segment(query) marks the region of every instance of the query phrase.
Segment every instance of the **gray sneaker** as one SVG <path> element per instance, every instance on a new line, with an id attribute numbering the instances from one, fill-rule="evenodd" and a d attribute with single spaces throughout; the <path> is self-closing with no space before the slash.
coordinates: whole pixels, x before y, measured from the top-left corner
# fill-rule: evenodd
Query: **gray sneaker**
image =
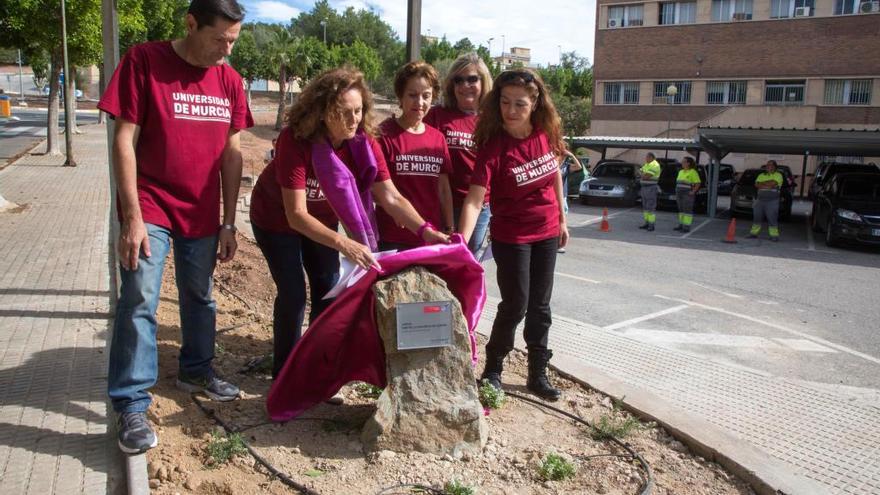
<path id="1" fill-rule="evenodd" d="M 127 454 L 140 454 L 148 450 L 157 446 L 158 440 L 156 435 L 149 423 L 144 412 L 124 412 L 117 415 L 117 421 L 118 443 L 120 450 Z"/>
<path id="2" fill-rule="evenodd" d="M 238 387 L 215 376 L 196 378 L 191 378 L 182 375 L 178 377 L 176 384 L 177 388 L 192 393 L 197 393 L 202 392 L 212 400 L 222 402 L 231 401 L 239 397 L 240 390 Z"/>

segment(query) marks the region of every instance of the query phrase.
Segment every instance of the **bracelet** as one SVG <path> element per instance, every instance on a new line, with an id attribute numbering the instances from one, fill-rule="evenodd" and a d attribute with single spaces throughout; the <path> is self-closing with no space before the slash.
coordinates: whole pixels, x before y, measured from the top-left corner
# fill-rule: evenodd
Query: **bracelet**
<path id="1" fill-rule="evenodd" d="M 231 224 L 222 224 L 221 227 L 221 229 L 228 230 L 232 231 L 233 233 L 237 231 L 237 229 L 235 225 Z"/>
<path id="2" fill-rule="evenodd" d="M 418 229 L 416 233 L 416 234 L 419 238 L 420 239 L 424 240 L 423 237 L 425 230 L 429 228 L 433 230 L 437 230 L 436 229 L 432 223 L 428 221 L 425 221 Z"/>

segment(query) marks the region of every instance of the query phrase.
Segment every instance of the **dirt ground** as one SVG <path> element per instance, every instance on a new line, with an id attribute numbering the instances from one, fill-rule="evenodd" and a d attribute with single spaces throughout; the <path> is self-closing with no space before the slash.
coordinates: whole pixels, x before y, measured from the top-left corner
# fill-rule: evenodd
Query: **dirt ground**
<path id="1" fill-rule="evenodd" d="M 355 383 L 342 388 L 347 401 L 343 406 L 319 405 L 295 420 L 281 424 L 269 423 L 264 404 L 272 378 L 253 364 L 271 352 L 271 318 L 274 287 L 259 248 L 249 239 L 239 239 L 239 251 L 232 262 L 218 266 L 215 275 L 215 295 L 218 311 L 215 369 L 223 376 L 242 387 L 242 399 L 226 403 L 203 402 L 212 412 L 239 431 L 246 442 L 281 472 L 318 493 L 332 495 L 392 493 L 421 493 L 397 485 L 417 484 L 440 488 L 453 479 L 474 487 L 479 494 L 636 494 L 645 474 L 628 457 L 589 457 L 624 452 L 609 442 L 593 440 L 588 429 L 564 417 L 513 398 L 487 417 L 490 439 L 482 454 L 457 458 L 418 453 L 403 454 L 384 451 L 365 456 L 359 440 L 360 428 L 373 412 L 375 400 Z M 206 450 L 214 433 L 221 433 L 216 423 L 198 408 L 191 396 L 174 388 L 179 347 L 179 317 L 171 256 L 165 271 L 158 321 L 160 372 L 158 384 L 152 389 L 154 401 L 148 415 L 157 427 L 159 446 L 148 453 L 150 484 L 156 494 L 195 493 L 199 494 L 284 493 L 294 492 L 247 454 L 234 457 L 230 462 L 212 467 Z M 625 440 L 652 465 L 656 486 L 653 493 L 683 495 L 752 494 L 752 490 L 718 466 L 688 452 L 687 448 L 653 423 L 640 423 Z M 563 398 L 554 405 L 594 423 L 604 419 L 624 420 L 629 414 L 618 409 L 608 397 L 552 374 L 555 382 L 563 391 Z M 274 136 L 274 115 L 259 114 L 257 128 L 241 136 L 246 168 L 263 169 L 263 154 Z M 567 481 L 545 481 L 538 473 L 539 460 L 552 451 L 572 461 L 578 471 Z M 525 394 L 525 357 L 515 353 L 509 358 L 503 381 L 511 390 Z"/>

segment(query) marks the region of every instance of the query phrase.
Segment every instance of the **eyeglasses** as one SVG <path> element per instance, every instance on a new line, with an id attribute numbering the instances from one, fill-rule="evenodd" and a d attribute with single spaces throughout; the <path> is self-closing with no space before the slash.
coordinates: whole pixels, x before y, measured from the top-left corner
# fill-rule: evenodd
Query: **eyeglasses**
<path id="1" fill-rule="evenodd" d="M 503 85 L 505 83 L 513 81 L 515 79 L 521 79 L 523 84 L 528 84 L 534 82 L 534 76 L 529 72 L 522 70 L 509 70 L 501 73 L 498 77 L 498 83 Z"/>
<path id="2" fill-rule="evenodd" d="M 459 85 L 465 83 L 472 85 L 476 84 L 480 79 L 480 77 L 476 75 L 471 75 L 467 76 L 457 76 L 453 77 L 453 81 L 455 85 Z"/>

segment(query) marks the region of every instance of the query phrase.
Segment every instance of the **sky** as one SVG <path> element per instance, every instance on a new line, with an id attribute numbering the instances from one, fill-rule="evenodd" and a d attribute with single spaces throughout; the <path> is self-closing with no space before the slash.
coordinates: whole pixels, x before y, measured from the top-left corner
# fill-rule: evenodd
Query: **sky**
<path id="1" fill-rule="evenodd" d="M 475 45 L 490 46 L 493 57 L 499 55 L 502 50 L 509 51 L 512 46 L 531 48 L 532 62 L 543 65 L 558 63 L 560 52 L 574 52 L 593 61 L 596 0 L 422 0 L 422 34 L 440 37 L 445 35 L 451 43 L 467 36 Z M 240 0 L 247 10 L 246 20 L 287 23 L 301 12 L 312 10 L 313 0 Z M 405 42 L 407 0 L 330 0 L 330 5 L 339 12 L 350 6 L 374 11 L 397 32 L 399 38 Z"/>

